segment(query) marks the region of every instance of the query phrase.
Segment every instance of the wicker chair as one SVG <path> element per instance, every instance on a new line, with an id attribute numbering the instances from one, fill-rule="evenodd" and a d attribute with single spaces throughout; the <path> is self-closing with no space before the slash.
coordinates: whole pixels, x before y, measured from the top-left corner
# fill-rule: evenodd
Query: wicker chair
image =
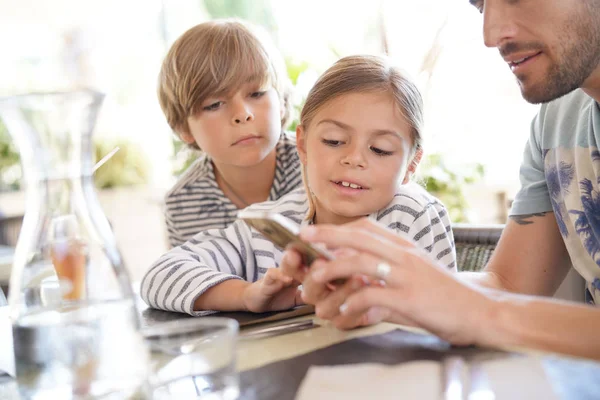
<path id="1" fill-rule="evenodd" d="M 18 215 L 16 216 L 0 216 L 0 245 L 15 247 L 17 243 L 18 237 L 20 232 L 23 219 L 23 215 Z"/>
<path id="2" fill-rule="evenodd" d="M 493 253 L 501 235 L 504 225 L 482 225 L 460 224 L 453 224 L 453 230 L 457 257 L 458 271 L 478 271 L 484 268 Z"/>

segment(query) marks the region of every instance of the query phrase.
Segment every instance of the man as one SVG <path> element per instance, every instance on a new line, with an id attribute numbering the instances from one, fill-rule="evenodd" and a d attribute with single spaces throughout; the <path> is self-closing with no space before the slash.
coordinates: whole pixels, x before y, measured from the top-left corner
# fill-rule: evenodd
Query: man
<path id="1" fill-rule="evenodd" d="M 590 303 L 600 304 L 600 107 L 600 0 L 469 0 L 484 16 L 484 45 L 496 48 L 516 77 L 524 98 L 531 103 L 544 103 L 532 124 L 521 167 L 522 188 L 516 197 L 510 217 L 494 255 L 483 273 L 460 273 L 458 279 L 444 272 L 407 242 L 366 221 L 340 227 L 311 227 L 303 232 L 303 238 L 330 246 L 355 249 L 353 255 L 330 262 L 318 261 L 307 275 L 298 267 L 299 256 L 289 250 L 282 266 L 297 279 L 303 280 L 305 301 L 316 304 L 318 314 L 343 328 L 372 323 L 382 319 L 418 325 L 456 344 L 475 344 L 491 346 L 524 346 L 600 359 L 600 310 Z M 587 281 L 586 299 L 589 305 L 571 304 L 544 297 L 552 295 L 566 276 L 571 264 Z M 374 285 L 362 287 L 355 278 L 336 290 L 324 284 L 330 280 L 361 275 L 384 279 L 385 287 Z"/>

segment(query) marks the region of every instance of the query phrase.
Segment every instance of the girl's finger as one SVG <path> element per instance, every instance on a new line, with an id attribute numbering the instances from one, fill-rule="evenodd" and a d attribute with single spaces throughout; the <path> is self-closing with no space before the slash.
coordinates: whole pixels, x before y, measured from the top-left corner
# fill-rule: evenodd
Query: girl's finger
<path id="1" fill-rule="evenodd" d="M 281 263 L 279 267 L 285 275 L 290 276 L 294 279 L 301 282 L 303 280 L 306 273 L 304 265 L 302 265 L 302 258 L 298 252 L 292 248 L 288 248 L 284 252 Z"/>
<path id="2" fill-rule="evenodd" d="M 278 287 L 289 286 L 293 282 L 292 278 L 288 276 L 283 274 L 278 268 L 270 268 L 266 273 L 263 281 L 265 286 L 271 287 L 275 287 L 280 288 Z"/>

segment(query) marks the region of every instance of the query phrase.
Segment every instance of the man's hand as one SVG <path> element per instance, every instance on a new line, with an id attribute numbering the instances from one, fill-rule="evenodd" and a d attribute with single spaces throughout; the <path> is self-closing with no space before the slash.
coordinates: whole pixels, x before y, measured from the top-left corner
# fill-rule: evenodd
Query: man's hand
<path id="1" fill-rule="evenodd" d="M 285 251 L 280 267 L 284 274 L 292 277 L 303 284 L 302 300 L 306 303 L 315 305 L 315 313 L 319 318 L 330 320 L 338 329 L 348 329 L 375 324 L 387 318 L 391 314 L 388 310 L 377 307 L 354 314 L 341 315 L 338 308 L 344 303 L 347 297 L 364 287 L 372 285 L 379 285 L 378 281 L 373 281 L 362 275 L 353 276 L 343 284 L 335 286 L 329 283 L 314 282 L 309 274 L 310 268 L 302 264 L 302 258 L 296 250 L 290 248 Z M 350 250 L 339 249 L 332 252 L 337 257 L 345 257 L 354 253 Z"/>

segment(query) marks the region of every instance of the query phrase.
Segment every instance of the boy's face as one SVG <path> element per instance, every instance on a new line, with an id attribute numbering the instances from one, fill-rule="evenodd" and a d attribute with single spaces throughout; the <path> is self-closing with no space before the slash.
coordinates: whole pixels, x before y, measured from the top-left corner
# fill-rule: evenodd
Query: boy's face
<path id="1" fill-rule="evenodd" d="M 597 88 L 600 83 L 600 8 L 596 0 L 469 0 L 483 15 L 485 44 L 489 47 L 496 47 L 515 75 L 520 85 L 523 97 L 528 101 L 534 103 L 547 102 L 557 98 L 579 87 L 585 88 L 595 84 Z"/>
<path id="2" fill-rule="evenodd" d="M 248 167 L 258 164 L 274 149 L 282 130 L 281 125 L 283 110 L 278 94 L 274 88 L 261 88 L 258 83 L 247 83 L 235 92 L 226 95 L 207 98 L 201 105 L 199 112 L 188 118 L 189 132 L 181 132 L 182 139 L 188 143 L 196 142 L 201 149 L 210 155 L 215 162 L 242 167 Z"/>
<path id="3" fill-rule="evenodd" d="M 350 93 L 332 100 L 317 112 L 307 131 L 301 125 L 297 130 L 297 141 L 300 158 L 305 167 L 308 184 L 314 195 L 317 223 L 343 223 L 351 221 L 374 212 L 386 206 L 392 199 L 401 181 L 407 181 L 416 164 L 407 169 L 412 147 L 411 128 L 398 111 L 396 105 L 388 93 Z"/>

